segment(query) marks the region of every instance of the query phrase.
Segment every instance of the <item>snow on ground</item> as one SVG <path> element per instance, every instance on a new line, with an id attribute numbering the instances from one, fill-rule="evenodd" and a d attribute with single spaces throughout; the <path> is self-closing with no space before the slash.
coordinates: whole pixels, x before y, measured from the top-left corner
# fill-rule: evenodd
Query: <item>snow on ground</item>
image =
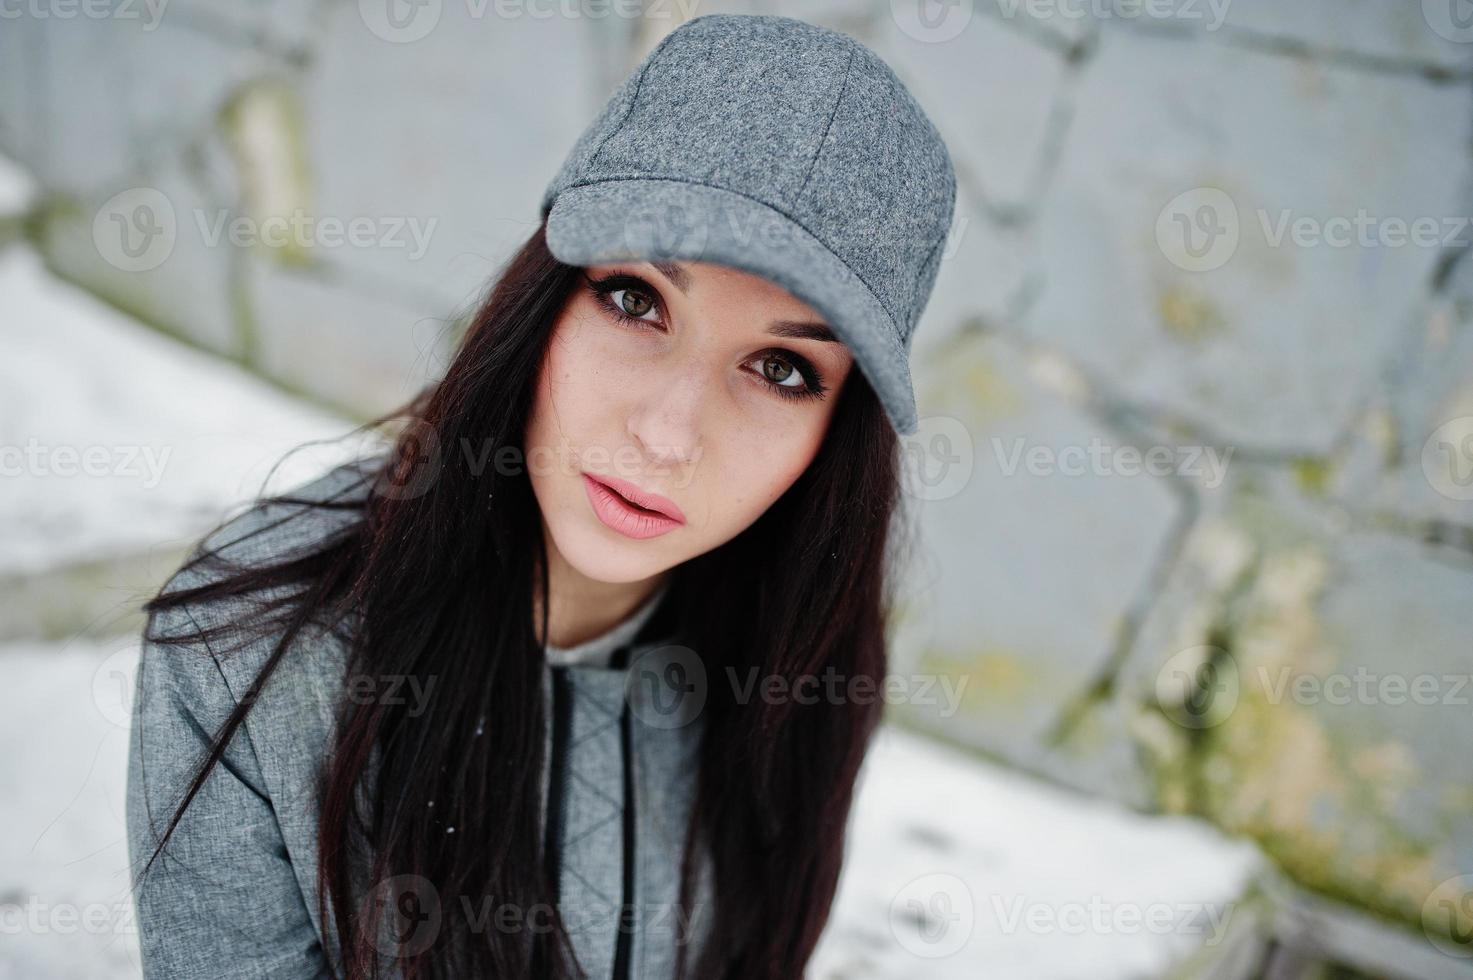
<path id="1" fill-rule="evenodd" d="M 208 528 L 234 505 L 260 492 L 272 465 L 302 442 L 346 435 L 352 424 L 305 405 L 231 363 L 166 337 L 47 273 L 36 253 L 24 244 L 0 250 L 0 323 L 4 329 L 5 355 L 0 361 L 0 470 L 7 490 L 0 526 L 0 575 L 38 572 L 85 560 L 144 551 L 166 543 L 182 544 Z M 285 489 L 347 458 L 362 441 L 350 438 L 338 444 L 309 447 L 286 458 L 266 488 Z"/>
<path id="2" fill-rule="evenodd" d="M 965 755 L 908 731 L 883 727 L 864 766 L 832 925 L 821 941 L 809 975 L 824 980 L 908 977 L 1027 980 L 1085 977 L 1101 980 L 1165 976 L 1194 952 L 1221 942 L 1236 916 L 1246 925 L 1238 903 L 1262 867 L 1257 850 L 1193 820 L 1143 816 L 1105 801 L 1081 797 Z"/>
<path id="3" fill-rule="evenodd" d="M 138 650 L 132 639 L 108 643 L 77 641 L 56 645 L 17 643 L 0 647 L 0 735 L 6 748 L 0 756 L 0 823 L 0 947 L 0 979 L 132 978 L 140 975 L 133 911 L 128 883 L 124 813 L 129 712 Z"/>

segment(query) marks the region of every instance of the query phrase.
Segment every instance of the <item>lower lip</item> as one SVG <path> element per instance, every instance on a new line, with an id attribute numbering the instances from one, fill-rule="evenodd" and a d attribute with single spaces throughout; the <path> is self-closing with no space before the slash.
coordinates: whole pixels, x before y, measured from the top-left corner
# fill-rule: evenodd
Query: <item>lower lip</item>
<path id="1" fill-rule="evenodd" d="M 601 522 L 611 529 L 632 538 L 641 539 L 656 537 L 679 527 L 681 523 L 665 515 L 637 508 L 605 485 L 583 473 L 586 492 L 595 514 Z"/>

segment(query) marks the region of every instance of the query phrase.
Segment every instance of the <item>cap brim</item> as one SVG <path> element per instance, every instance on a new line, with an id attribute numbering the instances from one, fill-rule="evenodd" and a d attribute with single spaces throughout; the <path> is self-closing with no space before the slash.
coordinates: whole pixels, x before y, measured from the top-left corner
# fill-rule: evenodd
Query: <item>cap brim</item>
<path id="1" fill-rule="evenodd" d="M 907 351 L 901 346 L 891 318 L 867 285 L 816 237 L 777 210 L 745 195 L 690 181 L 642 178 L 602 181 L 563 189 L 547 214 L 546 240 L 552 255 L 565 264 L 583 266 L 622 260 L 676 259 L 714 263 L 758 275 L 778 285 L 816 309 L 853 354 L 857 366 L 876 393 L 896 432 L 910 436 L 918 426 Z"/>

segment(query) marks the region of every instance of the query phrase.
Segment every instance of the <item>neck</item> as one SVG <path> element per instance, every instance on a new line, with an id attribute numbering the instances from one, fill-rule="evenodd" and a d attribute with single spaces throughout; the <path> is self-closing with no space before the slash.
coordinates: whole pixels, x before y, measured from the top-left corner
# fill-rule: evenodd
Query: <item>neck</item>
<path id="1" fill-rule="evenodd" d="M 560 648 L 571 648 L 602 634 L 628 617 L 666 581 L 668 572 L 631 582 L 606 582 L 590 578 L 568 564 L 556 547 L 549 535 L 545 535 L 549 581 L 548 638 L 544 641 L 539 635 L 539 641 Z M 534 587 L 533 612 L 534 630 L 540 631 L 542 624 L 542 599 L 539 584 Z"/>

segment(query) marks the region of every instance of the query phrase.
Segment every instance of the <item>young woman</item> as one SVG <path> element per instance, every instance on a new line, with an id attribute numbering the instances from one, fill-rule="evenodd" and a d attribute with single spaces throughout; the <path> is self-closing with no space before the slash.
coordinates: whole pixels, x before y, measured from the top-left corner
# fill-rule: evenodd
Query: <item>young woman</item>
<path id="1" fill-rule="evenodd" d="M 907 351 L 934 280 L 954 207 L 955 181 L 945 144 L 882 60 L 847 35 L 781 16 L 706 15 L 672 31 L 623 84 L 577 143 L 541 202 L 543 222 L 496 279 L 443 379 L 373 426 L 401 422 L 389 451 L 351 462 L 290 493 L 268 497 L 206 537 L 146 609 L 128 787 L 128 823 L 146 976 L 799 977 L 826 922 L 839 872 L 853 787 L 880 705 L 817 679 L 878 682 L 883 675 L 900 433 L 916 428 Z"/>

